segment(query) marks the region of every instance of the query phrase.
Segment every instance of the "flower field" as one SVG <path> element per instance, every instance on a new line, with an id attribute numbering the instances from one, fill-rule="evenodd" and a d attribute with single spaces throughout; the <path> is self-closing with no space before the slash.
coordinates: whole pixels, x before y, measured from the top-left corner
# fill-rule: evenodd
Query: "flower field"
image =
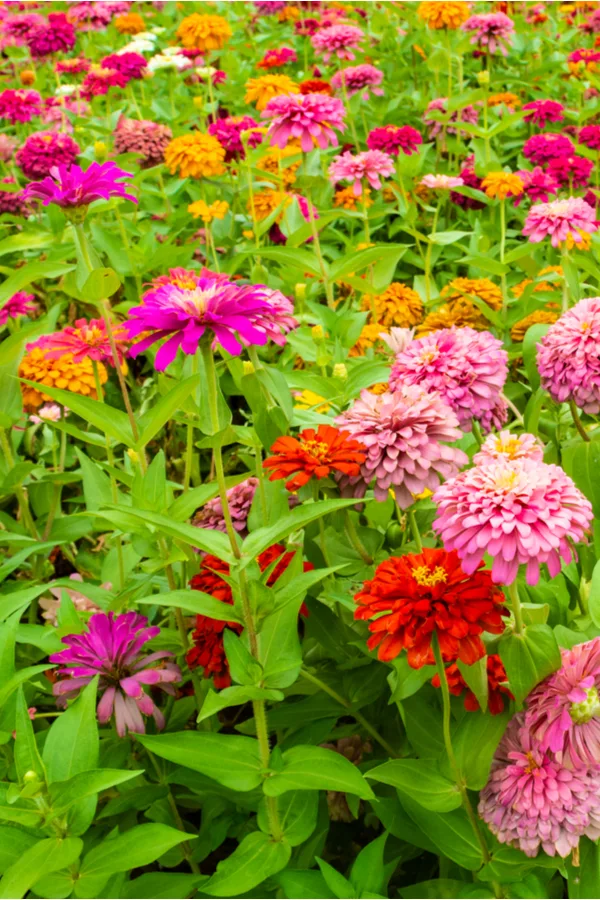
<path id="1" fill-rule="evenodd" d="M 0 583 L 0 900 L 78 898 L 597 898 L 600 894 L 600 456 L 600 4 L 593 2 L 128 2 L 4 2 L 0 3 Z"/>

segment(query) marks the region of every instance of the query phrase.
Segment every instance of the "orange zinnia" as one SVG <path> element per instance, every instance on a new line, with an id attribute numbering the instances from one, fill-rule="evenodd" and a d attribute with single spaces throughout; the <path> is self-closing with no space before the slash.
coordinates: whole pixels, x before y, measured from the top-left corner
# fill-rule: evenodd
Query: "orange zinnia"
<path id="1" fill-rule="evenodd" d="M 350 476 L 357 476 L 366 458 L 365 449 L 358 441 L 350 438 L 349 433 L 327 425 L 319 425 L 317 430 L 310 428 L 303 430 L 297 437 L 283 436 L 277 439 L 271 449 L 274 455 L 265 460 L 263 467 L 273 470 L 269 480 L 277 480 L 294 476 L 285 485 L 289 491 L 296 491 L 304 485 L 314 476 L 318 479 L 327 477 L 332 470 Z"/>

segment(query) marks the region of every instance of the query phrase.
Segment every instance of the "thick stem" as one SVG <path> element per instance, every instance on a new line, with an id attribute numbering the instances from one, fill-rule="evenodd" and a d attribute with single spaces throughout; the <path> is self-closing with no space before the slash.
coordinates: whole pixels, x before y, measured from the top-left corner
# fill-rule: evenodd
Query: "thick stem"
<path id="1" fill-rule="evenodd" d="M 416 544 L 418 553 L 422 553 L 423 549 L 422 541 L 421 537 L 416 521 L 414 511 L 412 508 L 407 511 L 407 516 L 414 542 Z"/>
<path id="2" fill-rule="evenodd" d="M 569 407 L 572 419 L 578 433 L 585 442 L 590 442 L 590 437 L 587 433 L 581 421 L 577 407 L 574 400 L 569 400 Z"/>
<path id="3" fill-rule="evenodd" d="M 522 635 L 524 630 L 524 626 L 523 621 L 521 605 L 516 580 L 508 585 L 508 591 L 511 602 L 512 609 L 515 621 L 515 634 Z"/>

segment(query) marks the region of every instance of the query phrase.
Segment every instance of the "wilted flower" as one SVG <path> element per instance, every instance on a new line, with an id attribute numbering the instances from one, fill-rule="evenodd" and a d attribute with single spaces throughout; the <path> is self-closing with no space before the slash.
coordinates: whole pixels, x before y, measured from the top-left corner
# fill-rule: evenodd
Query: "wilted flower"
<path id="1" fill-rule="evenodd" d="M 137 203 L 137 198 L 125 191 L 129 185 L 121 183 L 123 179 L 131 177 L 132 173 L 127 172 L 117 166 L 112 161 L 101 164 L 94 162 L 85 170 L 76 164 L 54 166 L 49 171 L 49 175 L 40 182 L 32 182 L 25 190 L 25 199 L 41 199 L 44 206 L 54 203 L 64 208 L 84 207 L 98 199 L 108 200 L 112 197 L 118 197 Z"/>
<path id="2" fill-rule="evenodd" d="M 54 403 L 46 403 L 37 410 L 37 414 L 31 414 L 28 421 L 38 425 L 45 421 L 52 422 L 57 422 L 64 416 L 68 415 L 67 407 L 62 407 Z M 44 606 L 44 601 L 40 599 L 40 606 L 45 609 L 50 607 Z M 48 605 L 56 601 L 45 600 Z M 49 618 L 44 614 L 42 614 L 44 618 Z"/>
<path id="3" fill-rule="evenodd" d="M 322 55 L 325 63 L 329 62 L 332 55 L 341 60 L 352 60 L 356 57 L 352 51 L 357 48 L 365 36 L 363 31 L 356 26 L 340 24 L 322 28 L 312 36 L 311 41 L 313 48 Z"/>
<path id="4" fill-rule="evenodd" d="M 387 178 L 394 173 L 394 164 L 392 158 L 382 151 L 376 150 L 369 150 L 353 156 L 350 152 L 346 152 L 335 158 L 329 167 L 328 173 L 330 181 L 334 184 L 340 181 L 348 181 L 352 182 L 353 191 L 356 196 L 361 196 L 363 189 L 363 179 L 367 180 L 372 189 L 381 189 L 381 177 Z"/>
<path id="5" fill-rule="evenodd" d="M 581 243 L 583 239 L 579 232 L 582 231 L 588 234 L 595 232 L 598 228 L 595 215 L 595 210 L 579 197 L 570 197 L 536 205 L 530 208 L 522 233 L 529 237 L 530 242 L 536 243 L 542 241 L 545 237 L 550 236 L 552 246 L 557 247 L 570 236 L 575 244 Z"/>
<path id="6" fill-rule="evenodd" d="M 39 607 L 43 610 L 41 614 L 43 619 L 49 622 L 54 627 L 58 627 L 58 613 L 60 609 L 63 592 L 68 596 L 76 610 L 83 612 L 102 613 L 101 609 L 86 596 L 74 588 L 49 587 L 52 598 L 40 598 Z M 54 404 L 40 408 L 37 416 L 30 416 L 30 421 L 59 421 L 62 416 L 62 408 Z M 68 577 L 76 584 L 83 582 L 82 576 L 77 572 Z M 106 582 L 102 587 L 109 590 L 112 585 Z"/>
<path id="7" fill-rule="evenodd" d="M 515 435 L 505 429 L 498 434 L 490 434 L 483 443 L 480 450 L 473 456 L 474 465 L 485 465 L 520 459 L 527 459 L 543 462 L 544 446 L 535 435 L 527 433 Z"/>
<path id="8" fill-rule="evenodd" d="M 331 145 L 338 146 L 338 140 L 334 129 L 344 131 L 344 106 L 340 100 L 321 94 L 294 95 L 278 96 L 269 101 L 261 114 L 262 118 L 271 119 L 268 131 L 271 144 L 283 149 L 291 139 L 299 139 L 302 152 L 309 152 L 317 147 L 324 149 Z"/>
<path id="9" fill-rule="evenodd" d="M 233 526 L 238 533 L 245 535 L 247 527 L 247 521 L 258 484 L 258 477 L 249 477 L 244 481 L 227 490 L 227 501 Z M 226 533 L 226 524 L 220 497 L 216 497 L 207 502 L 193 517 L 192 524 L 197 527 L 214 530 Z"/>
<path id="10" fill-rule="evenodd" d="M 284 436 L 277 439 L 271 448 L 272 455 L 263 462 L 264 468 L 272 470 L 270 477 L 271 481 L 292 477 L 285 485 L 288 491 L 297 491 L 313 478 L 319 479 L 328 477 L 333 471 L 348 476 L 359 476 L 360 467 L 365 461 L 365 449 L 358 441 L 351 439 L 348 433 L 327 425 L 319 425 L 317 429 L 309 428 L 299 433 L 298 437 Z"/>
<path id="11" fill-rule="evenodd" d="M 557 403 L 573 400 L 577 406 L 589 413 L 595 414 L 600 412 L 600 296 L 582 300 L 560 317 L 551 327 L 538 344 L 537 363 L 543 386 Z"/>

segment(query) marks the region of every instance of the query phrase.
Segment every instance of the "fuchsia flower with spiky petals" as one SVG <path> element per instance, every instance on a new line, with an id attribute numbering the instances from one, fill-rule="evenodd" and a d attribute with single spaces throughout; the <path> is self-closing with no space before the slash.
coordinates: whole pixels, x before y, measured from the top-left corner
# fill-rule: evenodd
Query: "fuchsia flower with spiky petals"
<path id="1" fill-rule="evenodd" d="M 460 435 L 457 417 L 437 393 L 429 393 L 417 387 L 405 385 L 398 387 L 393 393 L 373 394 L 365 390 L 351 408 L 336 418 L 336 423 L 367 448 L 367 457 L 358 476 L 341 476 L 340 485 L 345 495 L 363 497 L 370 483 L 374 482 L 374 496 L 380 503 L 388 499 L 390 488 L 394 493 L 398 505 L 405 510 L 414 502 L 414 496 L 427 489 L 434 490 L 443 478 L 452 477 L 469 459 L 463 451 L 445 445 L 457 440 Z"/>
<path id="2" fill-rule="evenodd" d="M 369 100 L 369 90 L 375 95 L 382 96 L 384 92 L 380 86 L 383 80 L 384 75 L 383 71 L 369 64 L 362 64 L 354 67 L 347 67 L 335 73 L 331 79 L 331 86 L 336 90 L 343 92 L 344 84 L 348 97 L 361 92 L 363 100 Z"/>
<path id="3" fill-rule="evenodd" d="M 550 196 L 558 193 L 559 188 L 559 184 L 555 177 L 545 172 L 540 166 L 536 166 L 533 170 L 520 170 L 515 173 L 522 180 L 525 192 L 515 199 L 515 206 L 519 205 L 525 195 L 535 202 L 548 202 Z"/>
<path id="4" fill-rule="evenodd" d="M 245 159 L 245 151 L 241 136 L 243 132 L 249 132 L 246 137 L 246 143 L 251 149 L 262 143 L 263 135 L 258 131 L 259 125 L 251 116 L 229 116 L 222 119 L 218 119 L 209 125 L 208 132 L 215 137 L 226 151 L 225 162 L 229 162 L 233 159 Z"/>
<path id="5" fill-rule="evenodd" d="M 0 309 L 0 327 L 4 327 L 9 318 L 15 319 L 26 315 L 30 315 L 37 310 L 37 306 L 34 295 L 19 291 L 10 297 Z"/>
<path id="6" fill-rule="evenodd" d="M 47 21 L 34 27 L 27 35 L 26 40 L 32 57 L 41 58 L 61 51 L 65 52 L 69 51 L 75 46 L 76 38 L 74 26 L 69 20 L 65 13 L 49 13 Z"/>
<path id="7" fill-rule="evenodd" d="M 0 118 L 5 119 L 11 124 L 22 123 L 28 122 L 35 116 L 40 116 L 42 109 L 42 99 L 40 94 L 34 90 L 20 90 L 6 89 L 0 93 Z"/>
<path id="8" fill-rule="evenodd" d="M 86 206 L 98 199 L 108 200 L 112 197 L 119 197 L 137 203 L 137 197 L 126 192 L 128 185 L 121 183 L 122 179 L 129 178 L 132 174 L 120 168 L 111 161 L 100 164 L 93 161 L 86 171 L 77 165 L 60 165 L 50 168 L 48 177 L 39 182 L 33 182 L 25 189 L 26 199 L 41 199 L 45 207 L 52 202 L 64 208 L 69 208 Z"/>
<path id="9" fill-rule="evenodd" d="M 98 721 L 106 725 L 114 714 L 117 735 L 124 737 L 127 732 L 141 734 L 145 732 L 144 716 L 152 715 L 158 728 L 162 729 L 165 723 L 164 716 L 144 689 L 145 685 L 160 689 L 172 695 L 176 692 L 172 684 L 181 680 L 181 670 L 172 660 L 173 654 L 168 651 L 158 651 L 145 656 L 140 655 L 143 645 L 160 634 L 160 627 L 149 626 L 147 618 L 133 611 L 118 615 L 112 612 L 95 614 L 89 620 L 87 632 L 62 637 L 62 642 L 67 645 L 66 649 L 50 656 L 50 661 L 64 666 L 58 674 L 71 676 L 53 684 L 53 692 L 61 706 L 65 701 L 74 698 L 95 676 L 99 675 L 99 690 L 102 695 L 97 708 Z M 160 661 L 159 667 L 151 665 Z"/>
<path id="10" fill-rule="evenodd" d="M 528 111 L 524 118 L 525 122 L 532 122 L 539 127 L 543 127 L 548 123 L 558 122 L 563 120 L 565 107 L 556 100 L 546 99 L 541 99 L 529 102 L 523 105 L 522 109 Z"/>
<path id="11" fill-rule="evenodd" d="M 270 100 L 260 116 L 271 120 L 268 131 L 271 144 L 284 149 L 291 138 L 299 139 L 303 152 L 309 152 L 316 148 L 325 149 L 329 146 L 338 146 L 338 139 L 333 129 L 344 131 L 344 105 L 339 99 L 320 94 L 279 95 Z"/>
<path id="12" fill-rule="evenodd" d="M 331 182 L 335 184 L 340 181 L 348 181 L 352 182 L 353 193 L 357 196 L 362 195 L 363 186 L 362 182 L 365 178 L 372 189 L 381 189 L 381 177 L 390 177 L 395 171 L 394 163 L 391 157 L 382 151 L 376 150 L 368 150 L 354 156 L 348 151 L 335 158 L 329 167 L 328 173 Z"/>
<path id="13" fill-rule="evenodd" d="M 562 315 L 549 329 L 537 346 L 537 364 L 543 386 L 557 403 L 573 400 L 578 407 L 591 414 L 600 413 L 600 296 L 582 300 Z"/>
<path id="14" fill-rule="evenodd" d="M 600 836 L 600 781 L 596 768 L 586 768 L 573 772 L 541 748 L 523 724 L 523 713 L 518 713 L 511 721 L 494 756 L 489 781 L 481 793 L 478 810 L 479 814 L 499 841 L 519 848 L 529 857 L 535 857 L 540 847 L 551 857 L 557 855 L 564 858 L 576 849 L 583 834 L 595 842 Z"/>
<path id="15" fill-rule="evenodd" d="M 371 150 L 381 150 L 393 156 L 398 156 L 400 150 L 407 155 L 412 155 L 423 142 L 421 134 L 414 128 L 410 126 L 397 126 L 390 124 L 372 130 L 367 137 L 367 147 Z"/>
<path id="16" fill-rule="evenodd" d="M 573 557 L 573 543 L 581 542 L 592 520 L 592 506 L 560 467 L 528 459 L 518 459 L 478 466 L 464 472 L 440 486 L 433 497 L 439 511 L 432 527 L 440 536 L 447 550 L 457 550 L 466 574 L 474 572 L 486 553 L 493 557 L 492 577 L 496 583 L 509 584 L 515 581 L 520 565 L 525 565 L 527 584 L 536 584 L 539 579 L 540 564 L 546 563 L 551 577 L 555 577 L 561 570 L 561 556 L 568 564 Z"/>
<path id="17" fill-rule="evenodd" d="M 341 24 L 335 24 L 328 27 L 322 28 L 312 36 L 311 41 L 313 48 L 322 55 L 325 63 L 329 62 L 332 55 L 341 60 L 353 60 L 355 56 L 352 50 L 357 48 L 365 36 L 363 31 L 356 26 Z"/>
<path id="18" fill-rule="evenodd" d="M 73 163 L 80 152 L 80 147 L 68 134 L 49 131 L 32 133 L 15 155 L 15 161 L 29 179 L 47 177 L 54 167 L 68 167 Z"/>
<path id="19" fill-rule="evenodd" d="M 519 459 L 527 459 L 543 462 L 544 447 L 536 436 L 528 433 L 515 435 L 505 429 L 498 434 L 490 434 L 483 443 L 480 450 L 473 456 L 474 465 L 485 465 Z"/>
<path id="20" fill-rule="evenodd" d="M 522 233 L 529 237 L 530 242 L 537 243 L 549 236 L 553 247 L 557 247 L 570 236 L 576 244 L 582 242 L 581 231 L 589 234 L 595 232 L 598 228 L 594 209 L 580 197 L 569 197 L 535 205 L 529 210 Z"/>
<path id="21" fill-rule="evenodd" d="M 498 50 L 505 56 L 509 53 L 507 48 L 511 45 L 515 29 L 513 20 L 502 12 L 495 13 L 476 14 L 469 17 L 460 28 L 465 31 L 473 33 L 469 42 L 480 50 L 493 54 Z"/>
<path id="22" fill-rule="evenodd" d="M 418 385 L 425 390 L 438 391 L 457 416 L 463 430 L 471 431 L 473 419 L 480 421 L 485 432 L 502 425 L 507 414 L 501 399 L 501 393 L 508 374 L 508 357 L 500 341 L 485 331 L 479 332 L 467 327 L 438 330 L 411 342 L 405 350 L 397 355 L 389 378 L 390 390 L 394 391 L 406 384 Z"/>
<path id="23" fill-rule="evenodd" d="M 526 141 L 523 147 L 523 155 L 535 165 L 545 166 L 550 160 L 560 156 L 568 156 L 574 153 L 575 149 L 573 143 L 566 135 L 554 133 L 546 133 L 534 135 Z"/>

